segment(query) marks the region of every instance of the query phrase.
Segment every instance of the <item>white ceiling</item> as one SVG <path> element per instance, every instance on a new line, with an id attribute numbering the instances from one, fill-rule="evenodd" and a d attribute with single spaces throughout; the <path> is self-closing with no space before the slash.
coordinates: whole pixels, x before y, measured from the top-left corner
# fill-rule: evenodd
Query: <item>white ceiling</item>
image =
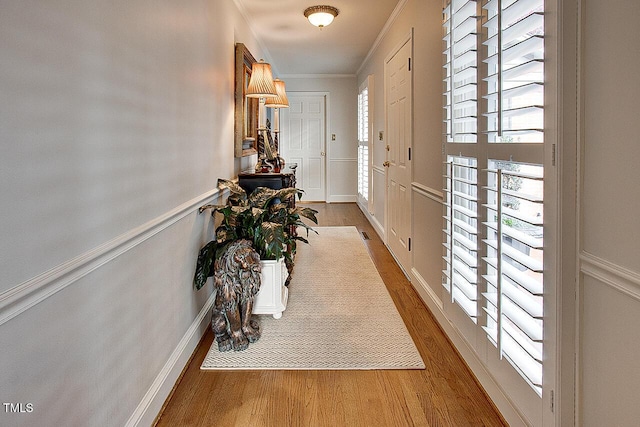
<path id="1" fill-rule="evenodd" d="M 353 74 L 357 72 L 399 1 L 392 0 L 235 0 L 242 13 L 248 21 L 262 46 L 269 54 L 277 75 L 322 74 Z M 322 29 L 312 26 L 302 14 L 307 7 L 315 5 L 330 5 L 339 9 L 340 13 L 332 24 Z"/>

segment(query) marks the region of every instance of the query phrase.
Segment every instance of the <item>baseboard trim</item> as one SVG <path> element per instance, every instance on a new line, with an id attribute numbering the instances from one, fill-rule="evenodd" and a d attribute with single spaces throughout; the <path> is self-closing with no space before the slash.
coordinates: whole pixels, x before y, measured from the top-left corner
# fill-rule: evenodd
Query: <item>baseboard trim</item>
<path id="1" fill-rule="evenodd" d="M 199 343 L 204 334 L 209 326 L 210 319 L 209 315 L 215 300 L 215 291 L 209 298 L 182 338 L 142 399 L 125 425 L 127 427 L 147 427 L 153 425 L 175 384 Z"/>
<path id="2" fill-rule="evenodd" d="M 413 280 L 411 282 L 415 289 L 418 284 L 422 289 L 418 291 L 423 299 L 421 291 L 424 291 L 428 296 L 431 301 L 437 306 L 439 311 L 443 312 L 443 304 L 441 298 L 438 297 L 430 286 L 420 273 L 414 268 L 412 268 L 411 272 Z"/>
<path id="3" fill-rule="evenodd" d="M 154 219 L 115 238 L 89 251 L 47 271 L 0 294 L 0 325 L 5 323 L 109 262 L 143 242 L 156 235 L 187 216 L 197 211 L 200 206 L 210 201 L 224 196 L 228 190 L 222 191 L 216 188 L 197 197 Z"/>
<path id="4" fill-rule="evenodd" d="M 384 243 L 384 228 L 380 223 L 375 216 L 374 216 L 369 212 L 367 207 L 358 202 L 357 204 L 362 213 L 363 213 L 378 235 Z"/>
<path id="5" fill-rule="evenodd" d="M 332 195 L 327 198 L 327 203 L 352 203 L 357 201 L 357 196 L 355 195 Z"/>
<path id="6" fill-rule="evenodd" d="M 507 395 L 486 369 L 483 363 L 478 357 L 475 352 L 455 327 L 449 320 L 444 311 L 442 302 L 435 294 L 429 285 L 419 273 L 412 269 L 412 285 L 435 318 L 476 379 L 478 383 L 489 397 L 506 422 L 512 426 L 526 426 L 527 424 L 524 419 L 517 410 Z"/>

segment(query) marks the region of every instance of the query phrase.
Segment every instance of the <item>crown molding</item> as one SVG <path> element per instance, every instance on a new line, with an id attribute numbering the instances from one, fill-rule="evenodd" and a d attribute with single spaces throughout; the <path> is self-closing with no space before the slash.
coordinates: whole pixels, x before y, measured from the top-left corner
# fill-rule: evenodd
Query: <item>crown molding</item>
<path id="1" fill-rule="evenodd" d="M 379 46 L 382 40 L 386 35 L 390 28 L 404 8 L 409 0 L 400 0 L 397 4 L 384 26 L 378 35 L 371 48 L 358 69 L 357 70 L 356 74 L 360 74 L 365 65 Z"/>

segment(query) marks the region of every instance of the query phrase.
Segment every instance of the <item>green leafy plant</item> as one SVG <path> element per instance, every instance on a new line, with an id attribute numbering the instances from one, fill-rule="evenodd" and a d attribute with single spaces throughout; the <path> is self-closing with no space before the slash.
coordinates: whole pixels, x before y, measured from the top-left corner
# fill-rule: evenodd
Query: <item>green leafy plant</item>
<path id="1" fill-rule="evenodd" d="M 237 183 L 222 179 L 218 181 L 218 187 L 230 190 L 226 205 L 207 205 L 200 208 L 200 212 L 212 208 L 212 215 L 216 224 L 215 238 L 201 249 L 198 257 L 194 279 L 195 289 L 200 289 L 214 272 L 215 260 L 221 257 L 231 243 L 243 239 L 250 240 L 262 260 L 276 260 L 284 257 L 289 271 L 293 266 L 298 240 L 308 244 L 308 240 L 297 233 L 298 228 L 305 228 L 307 238 L 309 231 L 315 231 L 301 219 L 306 218 L 317 224 L 316 211 L 307 207 L 290 207 L 288 203 L 291 197 L 302 197 L 303 191 L 296 188 L 287 188 L 276 190 L 259 186 L 249 196 Z"/>

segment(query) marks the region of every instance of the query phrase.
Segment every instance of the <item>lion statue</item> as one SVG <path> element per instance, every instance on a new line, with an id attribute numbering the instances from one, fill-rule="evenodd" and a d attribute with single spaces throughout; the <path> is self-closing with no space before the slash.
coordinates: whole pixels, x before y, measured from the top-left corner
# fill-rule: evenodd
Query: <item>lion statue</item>
<path id="1" fill-rule="evenodd" d="M 252 318 L 252 311 L 254 299 L 260 288 L 261 282 L 261 269 L 260 258 L 249 240 L 240 240 L 231 244 L 220 258 L 215 261 L 214 274 L 214 289 L 216 293 L 212 316 L 212 327 L 220 351 L 228 351 L 232 349 L 236 351 L 246 350 L 249 344 L 258 340 L 261 336 L 260 327 L 257 319 Z"/>

